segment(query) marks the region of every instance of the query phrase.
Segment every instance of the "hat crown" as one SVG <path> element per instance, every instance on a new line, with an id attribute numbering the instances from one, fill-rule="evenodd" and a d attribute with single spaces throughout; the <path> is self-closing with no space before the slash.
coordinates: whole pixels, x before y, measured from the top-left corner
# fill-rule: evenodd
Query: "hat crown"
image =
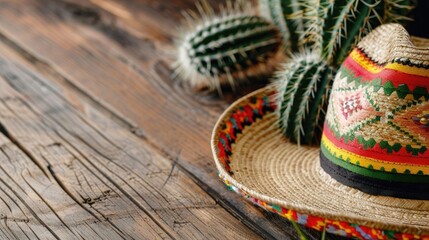
<path id="1" fill-rule="evenodd" d="M 386 24 L 377 28 L 365 37 L 357 44 L 357 48 L 363 51 L 372 61 L 381 66 L 386 66 L 387 64 L 395 62 L 418 67 L 429 66 L 429 39 L 412 36 L 410 36 L 404 27 L 399 24 Z"/>
<path id="2" fill-rule="evenodd" d="M 429 194 L 420 192 L 429 190 L 429 56 L 429 39 L 411 38 L 403 27 L 397 24 L 388 24 L 379 27 L 364 38 L 350 54 L 338 71 L 334 81 L 321 144 L 321 166 L 333 177 L 347 185 L 358 188 L 368 193 L 404 197 L 429 199 Z"/>

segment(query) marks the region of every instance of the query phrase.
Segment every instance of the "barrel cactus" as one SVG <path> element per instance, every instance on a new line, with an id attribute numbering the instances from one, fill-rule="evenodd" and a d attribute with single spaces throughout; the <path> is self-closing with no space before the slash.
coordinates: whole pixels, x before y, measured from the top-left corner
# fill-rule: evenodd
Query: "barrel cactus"
<path id="1" fill-rule="evenodd" d="M 277 106 L 278 105 L 279 124 L 285 136 L 295 142 L 309 144 L 317 142 L 322 128 L 329 90 L 334 73 L 351 50 L 362 37 L 380 24 L 390 22 L 403 22 L 409 20 L 407 16 L 414 5 L 414 0 L 259 0 L 259 17 L 248 11 L 230 10 L 218 17 L 206 17 L 205 23 L 201 24 L 190 33 L 186 34 L 178 49 L 177 72 L 194 86 L 200 85 L 220 89 L 220 85 L 225 84 L 235 85 L 245 81 L 250 76 L 267 75 L 276 68 L 285 54 L 285 61 L 275 75 L 274 83 L 278 88 Z"/>
<path id="2" fill-rule="evenodd" d="M 290 62 L 283 65 L 283 72 L 277 72 L 277 78 L 285 80 L 276 82 L 278 93 L 277 98 L 280 129 L 283 129 L 284 133 L 289 139 L 298 143 L 309 144 L 317 143 L 321 136 L 322 132 L 322 126 L 328 101 L 329 89 L 329 85 L 333 75 L 333 69 L 329 66 L 325 60 L 313 52 L 305 52 L 292 57 Z"/>
<path id="3" fill-rule="evenodd" d="M 190 31 L 184 35 L 178 46 L 178 53 L 175 65 L 176 72 L 194 88 L 200 89 L 205 88 L 221 90 L 221 85 L 229 84 L 232 87 L 244 80 L 253 77 L 270 74 L 283 57 L 282 42 L 281 35 L 279 31 L 272 23 L 261 17 L 238 11 L 231 10 L 221 16 L 206 17 L 205 21 L 199 24 Z"/>

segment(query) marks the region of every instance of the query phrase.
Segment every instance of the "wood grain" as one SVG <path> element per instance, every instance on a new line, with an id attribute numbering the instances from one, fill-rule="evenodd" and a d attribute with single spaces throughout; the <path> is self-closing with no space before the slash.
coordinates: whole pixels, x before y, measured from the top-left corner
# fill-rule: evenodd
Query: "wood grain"
<path id="1" fill-rule="evenodd" d="M 18 9 L 24 15 L 12 16 L 23 20 L 22 30 L 26 35 L 16 39 L 12 36 L 8 36 L 13 42 L 25 47 L 29 54 L 33 55 L 53 68 L 66 78 L 70 84 L 83 91 L 87 91 L 86 87 L 90 86 L 95 89 L 97 94 L 89 92 L 88 96 L 97 102 L 107 105 L 109 109 L 115 108 L 121 112 L 127 109 L 136 115 L 127 117 L 139 121 L 141 125 L 132 122 L 128 122 L 134 132 L 141 137 L 148 139 L 150 143 L 169 155 L 174 156 L 182 149 L 182 160 L 179 164 L 194 176 L 206 190 L 216 197 L 217 201 L 228 207 L 230 211 L 247 214 L 251 220 L 242 219 L 255 228 L 259 228 L 261 233 L 269 231 L 273 233 L 265 234 L 268 238 L 274 234 L 278 238 L 288 234 L 283 229 L 287 224 L 273 225 L 267 221 L 264 215 L 249 204 L 243 206 L 243 201 L 238 197 L 227 191 L 217 178 L 216 171 L 212 163 L 209 145 L 209 138 L 212 125 L 223 107 L 216 106 L 224 103 L 205 101 L 213 107 L 203 109 L 200 102 L 194 100 L 177 85 L 170 86 L 171 82 L 166 74 L 162 77 L 151 74 L 147 79 L 142 76 L 147 74 L 138 68 L 135 63 L 124 63 L 122 59 L 134 59 L 129 54 L 118 48 L 116 44 L 97 31 L 93 31 L 85 26 L 79 26 L 86 31 L 90 31 L 92 37 L 85 40 L 72 41 L 75 38 L 83 38 L 84 34 L 79 32 L 77 37 L 75 29 L 66 25 L 52 13 L 43 12 L 43 16 L 55 18 L 48 21 L 40 22 L 39 17 L 33 13 L 34 9 L 27 4 Z M 29 24 L 42 28 L 46 27 L 45 31 L 49 38 L 44 38 L 35 31 L 36 36 L 27 35 L 33 30 L 28 29 Z M 27 48 L 26 43 L 31 43 L 37 39 L 41 42 L 35 44 L 36 49 Z M 4 24 L 9 30 L 19 30 L 9 22 Z M 108 98 L 109 102 L 104 102 L 106 95 L 98 96 L 110 92 L 115 92 Z M 59 58 L 51 59 L 46 58 L 53 52 Z M 168 142 L 159 146 L 160 137 Z M 115 84 L 109 87 L 109 77 Z M 157 64 L 165 69 L 165 63 Z M 270 217 L 285 222 L 276 216 Z M 163 96 L 151 94 L 161 92 Z M 181 140 L 177 142 L 177 136 L 182 136 Z M 43 55 L 34 53 L 39 50 Z M 14 3 L 11 8 L 18 8 Z M 61 62 L 61 67 L 54 63 Z M 190 161 L 201 162 L 189 164 Z M 109 54 L 113 51 L 117 52 L 113 55 Z M 95 41 L 94 36 L 101 40 Z M 114 69 L 114 74 L 108 72 Z M 111 103 L 117 105 L 111 108 Z M 139 120 L 141 116 L 145 123 Z M 66 47 L 61 45 L 73 44 Z M 196 114 L 201 115 L 193 119 Z M 23 45 L 20 40 L 26 41 Z M 214 108 L 219 108 L 215 113 Z M 142 128 L 143 124 L 148 127 Z M 84 80 L 82 83 L 76 81 Z M 53 41 L 57 41 L 57 46 Z M 230 203 L 231 199 L 235 202 Z"/>
<path id="2" fill-rule="evenodd" d="M 0 120 L 8 134 L 45 174 L 53 182 L 86 214 L 99 218 L 110 229 L 125 238 L 143 238 L 147 227 L 151 229 L 146 237 L 199 238 L 238 238 L 297 238 L 295 231 L 289 222 L 276 215 L 261 211 L 227 190 L 218 179 L 209 144 L 211 130 L 220 113 L 235 97 L 250 91 L 250 87 L 235 95 L 228 92 L 222 100 L 215 95 L 197 94 L 172 79 L 169 64 L 172 58 L 174 33 L 181 17 L 180 10 L 193 7 L 193 1 L 108 1 L 0 0 L 0 52 L 0 72 L 5 90 L 2 94 L 13 92 L 13 98 L 18 100 L 5 103 L 4 108 L 9 110 L 10 119 Z M 307 229 L 310 238 L 317 239 L 320 234 Z M 63 205 L 51 201 L 56 207 L 54 211 L 61 211 Z M 18 66 L 6 59 L 11 59 L 22 64 Z M 73 226 L 73 222 L 66 221 L 64 225 Z"/>
<path id="3" fill-rule="evenodd" d="M 0 105 L 2 132 L 15 143 L 27 158 L 25 162 L 34 164 L 30 168 L 38 171 L 32 175 L 44 177 L 44 183 L 40 180 L 23 179 L 18 186 L 27 186 L 49 207 L 51 214 L 55 213 L 55 218 L 46 216 L 46 226 L 66 229 L 52 231 L 53 235 L 60 238 L 143 239 L 169 238 L 192 239 L 212 238 L 217 239 L 233 238 L 248 239 L 258 238 L 255 234 L 230 215 L 178 168 L 171 170 L 171 161 L 165 159 L 130 132 L 94 110 L 92 120 L 87 119 L 74 109 L 51 84 L 35 74 L 1 57 L 0 62 Z M 29 205 L 30 210 L 37 212 L 38 204 Z"/>

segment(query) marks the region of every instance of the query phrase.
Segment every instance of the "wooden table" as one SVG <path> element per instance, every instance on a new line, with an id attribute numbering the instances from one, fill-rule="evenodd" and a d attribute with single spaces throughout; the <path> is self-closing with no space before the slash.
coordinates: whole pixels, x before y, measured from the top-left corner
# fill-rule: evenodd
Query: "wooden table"
<path id="1" fill-rule="evenodd" d="M 219 115 L 234 99 L 230 93 L 221 99 L 214 95 L 196 94 L 170 77 L 174 34 L 181 18 L 181 10 L 195 7 L 193 1 L 138 0 L 0 0 L 0 239 L 159 239 L 259 239 L 297 239 L 296 232 L 289 222 L 278 216 L 261 210 L 226 189 L 218 179 L 209 144 L 211 130 Z M 307 229 L 310 238 L 317 239 L 321 234 Z"/>

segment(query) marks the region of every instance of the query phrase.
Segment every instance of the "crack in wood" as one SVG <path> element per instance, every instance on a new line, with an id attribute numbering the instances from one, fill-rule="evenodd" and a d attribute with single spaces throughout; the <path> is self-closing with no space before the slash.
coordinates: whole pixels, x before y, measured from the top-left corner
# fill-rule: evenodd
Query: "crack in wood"
<path id="1" fill-rule="evenodd" d="M 212 197 L 224 208 L 230 213 L 234 216 L 240 219 L 255 230 L 267 238 L 274 238 L 272 237 L 267 237 L 271 235 L 264 230 L 260 229 L 256 230 L 257 229 L 250 220 L 244 220 L 242 215 L 240 215 L 236 208 L 223 201 L 219 201 L 220 195 L 218 194 L 202 181 L 191 172 L 187 170 L 187 168 L 178 162 L 174 167 L 179 167 L 181 171 L 183 171 L 189 176 L 200 186 Z M 128 127 L 128 129 L 132 129 L 135 131 L 130 131 L 143 140 L 145 140 L 152 148 L 157 150 L 158 153 L 174 162 L 174 158 L 166 151 L 158 146 L 149 139 L 142 134 L 143 132 L 137 127 Z M 131 124 L 121 117 L 112 119 L 117 123 L 119 119 L 120 124 L 129 126 L 134 124 Z M 46 68 L 56 71 L 43 61 L 39 61 L 36 57 L 31 57 L 32 61 L 37 61 Z M 104 105 L 93 101 L 89 101 L 92 103 L 106 111 L 110 111 L 111 110 Z M 0 32 L 0 38 L 8 39 L 4 35 Z M 23 48 L 19 47 L 18 45 L 14 44 L 13 48 L 17 46 L 23 52 Z M 56 89 L 51 89 L 57 94 L 58 94 Z M 79 88 L 79 92 L 84 92 L 84 91 Z M 69 81 L 65 77 L 64 80 Z M 86 92 L 85 95 L 90 96 Z M 63 98 L 60 94 L 59 97 Z M 110 113 L 114 115 L 114 112 Z"/>
<path id="2" fill-rule="evenodd" d="M 26 58 L 25 54 L 19 53 L 20 49 L 28 53 L 24 48 L 19 46 L 24 46 L 31 50 L 31 54 L 36 60 L 40 60 L 40 62 L 33 62 L 31 65 L 35 66 L 38 72 L 40 72 L 44 75 L 54 76 L 54 82 L 58 82 L 67 89 L 71 89 L 71 92 L 76 95 L 85 102 L 99 110 L 107 116 L 116 115 L 111 113 L 114 109 L 106 107 L 110 105 L 97 99 L 98 95 L 94 98 L 95 94 L 89 94 L 88 88 L 80 85 L 76 79 L 80 79 L 79 74 L 73 76 L 73 72 L 68 72 L 58 63 L 59 59 L 52 58 L 50 53 L 45 51 L 41 54 L 40 49 L 35 49 L 35 45 L 25 39 L 38 40 L 38 38 L 34 38 L 35 32 L 39 31 L 38 25 L 52 25 L 51 22 L 55 22 L 55 26 L 59 26 L 58 29 L 62 28 L 65 29 L 65 23 L 73 27 L 68 28 L 76 31 L 76 35 L 79 39 L 79 41 L 82 40 L 77 47 L 73 45 L 67 45 L 70 49 L 70 54 L 74 54 L 74 51 L 80 51 L 87 57 L 93 59 L 91 60 L 98 59 L 97 64 L 105 61 L 99 57 L 107 58 L 107 61 L 112 61 L 116 63 L 116 59 L 128 66 L 131 71 L 137 72 L 141 78 L 135 80 L 156 81 L 156 87 L 168 94 L 168 101 L 174 101 L 179 103 L 178 108 L 188 108 L 193 111 L 203 115 L 205 114 L 212 119 L 219 111 L 211 111 L 206 108 L 200 108 L 198 103 L 196 103 L 194 98 L 189 98 L 186 94 L 180 91 L 171 90 L 170 81 L 168 78 L 168 69 L 166 69 L 165 62 L 160 62 L 155 59 L 155 72 L 147 72 L 147 68 L 141 68 L 139 64 L 143 64 L 147 55 L 140 56 L 131 52 L 137 50 L 136 46 L 126 40 L 122 42 L 122 44 L 127 45 L 121 47 L 127 49 L 129 55 L 123 54 L 121 50 L 110 51 L 110 48 L 106 49 L 104 45 L 98 45 L 101 36 L 94 34 L 95 30 L 102 33 L 110 39 L 117 43 L 121 46 L 121 44 L 122 39 L 113 39 L 115 38 L 103 32 L 102 25 L 96 21 L 94 24 L 98 26 L 91 26 L 90 22 L 93 14 L 90 9 L 88 12 L 80 13 L 78 12 L 81 10 L 76 10 L 78 13 L 73 13 L 75 10 L 65 10 L 70 12 L 72 18 L 81 18 L 82 22 L 79 23 L 80 20 L 62 21 L 61 16 L 61 11 L 59 14 L 59 18 L 56 17 L 52 15 L 52 9 L 43 6 L 45 15 L 49 22 L 44 22 L 37 18 L 31 10 L 25 15 L 30 20 L 26 23 L 35 28 L 28 32 L 25 38 L 21 37 L 21 32 L 5 27 L 5 25 L 0 23 L 0 34 L 2 34 L 12 41 L 8 46 L 19 54 L 21 54 L 24 59 Z M 250 209 L 246 204 L 243 208 L 239 205 L 235 205 L 238 198 L 225 199 L 225 196 L 236 196 L 228 193 L 219 192 L 218 185 L 220 185 L 218 179 L 207 179 L 207 176 L 213 176 L 207 173 L 206 169 L 198 169 L 201 168 L 206 168 L 206 166 L 199 163 L 195 164 L 191 161 L 195 159 L 189 159 L 189 152 L 187 151 L 185 160 L 179 162 L 175 167 L 178 171 L 182 171 L 186 174 L 180 178 L 189 177 L 193 180 L 189 183 L 195 183 L 212 197 L 211 198 L 216 206 L 218 202 L 219 204 L 230 213 L 242 221 L 254 231 L 267 238 L 271 238 L 284 236 L 287 231 L 280 231 L 276 232 L 276 229 L 282 228 L 285 226 L 280 225 L 272 227 L 271 224 L 266 222 L 266 219 L 262 218 L 259 221 L 265 221 L 263 222 L 258 222 L 258 218 L 252 218 L 256 215 L 253 208 Z M 120 117 L 113 117 L 115 123 L 120 123 L 132 132 L 140 132 L 134 135 L 140 136 L 146 146 L 154 150 L 157 155 L 170 160 L 170 165 L 173 170 L 174 155 L 175 151 L 177 151 L 177 147 L 183 145 L 171 146 L 173 150 L 160 146 L 166 142 L 159 141 L 157 138 L 153 138 L 153 134 L 150 130 L 146 133 L 144 132 L 144 128 L 139 129 L 136 124 L 128 124 L 130 123 L 129 119 L 125 119 L 121 114 L 116 114 Z M 122 158 L 128 158 L 124 155 L 115 155 L 109 149 L 108 154 L 105 154 L 99 157 L 95 157 L 99 153 L 92 153 L 88 155 L 86 159 L 82 159 L 82 161 L 90 161 L 99 162 L 96 164 L 104 163 L 103 158 L 115 159 L 119 163 Z M 145 180 L 142 176 L 133 176 L 136 174 L 131 172 L 130 176 L 119 181 L 128 181 L 131 186 L 123 185 L 119 185 L 119 187 L 129 187 L 133 192 L 143 188 L 138 188 L 136 184 L 144 184 Z M 53 46 L 49 49 L 55 49 L 56 40 L 62 44 L 67 44 L 72 43 L 74 37 L 71 37 L 65 33 L 56 34 L 55 39 L 45 39 Z M 33 89 L 28 89 L 22 85 L 16 85 L 13 80 L 9 82 L 14 86 L 14 88 L 25 95 L 31 95 Z M 46 92 L 56 94 L 61 99 L 67 101 L 63 93 L 60 93 L 59 90 L 45 84 L 44 88 L 47 88 Z M 168 176 L 159 174 L 159 176 L 153 175 L 151 180 L 157 180 L 158 187 L 162 185 L 165 180 Z M 74 59 L 61 59 L 61 61 L 68 61 L 71 65 L 80 66 L 79 61 L 81 62 L 89 59 L 78 58 Z M 103 19 L 104 13 L 99 14 L 102 19 L 97 21 L 104 21 L 106 28 L 113 27 L 123 28 L 123 25 L 116 25 L 112 26 L 108 19 Z M 160 201 L 166 204 L 170 204 L 171 199 L 168 198 L 171 196 L 166 196 L 159 192 L 153 190 L 155 193 L 160 195 Z M 65 142 L 67 138 L 71 138 L 66 134 L 69 134 L 76 138 L 76 134 L 57 132 L 54 134 L 63 135 L 64 139 L 60 140 Z M 174 211 L 180 211 L 181 207 L 187 209 L 191 212 L 198 209 L 179 205 L 179 207 L 173 207 Z M 92 148 L 99 148 L 95 145 L 98 143 L 93 143 L 91 139 L 83 139 L 86 145 L 91 145 Z M 167 191 L 176 186 L 174 181 L 170 181 L 171 185 L 169 184 L 165 185 L 163 190 Z M 167 211 L 156 210 L 160 216 L 164 215 L 173 214 Z M 140 192 L 135 194 L 136 199 L 146 197 L 150 198 L 152 196 L 142 196 Z M 64 114 L 50 110 L 43 113 L 44 114 Z M 0 19 L 9 19 L 11 14 L 0 15 Z M 149 47 L 143 44 L 141 49 L 146 49 L 150 54 L 153 49 L 148 49 Z M 179 121 L 185 121 L 190 116 L 179 116 Z M 51 165 L 50 170 L 60 170 L 57 165 Z M 98 50 L 108 52 L 104 55 L 96 55 Z M 93 149 L 89 150 L 83 149 L 80 154 L 87 154 L 86 151 L 97 151 Z M 21 23 L 9 22 L 14 27 L 19 26 Z M 83 178 L 78 181 L 80 185 L 86 184 Z M 86 79 L 89 75 L 83 75 L 82 79 L 90 81 L 93 79 Z M 33 96 L 28 99 L 36 99 L 40 102 L 40 96 L 36 97 Z M 127 173 L 130 172 L 126 169 L 113 168 L 119 171 L 123 170 Z M 152 211 L 157 208 L 157 206 L 152 206 L 147 210 Z M 93 48 L 87 48 L 87 43 L 94 44 Z M 95 36 L 95 40 L 84 42 L 93 36 Z M 108 45 L 113 49 L 117 49 L 117 45 Z M 27 61 L 30 62 L 35 60 L 27 56 Z M 161 5 L 166 3 L 157 3 L 153 0 L 153 4 L 157 5 Z M 58 120 L 58 123 L 67 122 L 67 119 L 62 120 Z M 203 117 L 196 121 L 204 121 L 207 119 Z M 52 4 L 55 1 L 48 1 L 47 6 Z M 34 87 L 34 85 L 30 80 L 28 85 Z M 174 219 L 179 222 L 186 222 L 181 219 Z M 153 166 L 149 165 L 144 167 L 153 169 Z M 112 64 L 107 66 L 116 67 L 117 65 Z M 139 161 L 139 157 L 135 157 L 135 161 Z M 70 143 L 72 145 L 78 143 L 77 139 L 76 142 Z M 34 4 L 40 7 L 44 4 Z M 55 54 L 61 55 L 61 50 Z M 159 52 L 153 52 L 153 55 L 157 55 Z M 94 203 L 90 206 L 97 206 L 97 203 Z M 51 28 L 48 31 L 56 30 L 57 29 Z M 109 179 L 113 181 L 118 181 L 118 179 Z M 216 233 L 210 237 L 217 237 Z M 87 69 L 78 69 L 83 72 Z M 28 3 L 32 4 L 35 2 L 29 1 Z M 87 18 L 89 22 L 85 22 L 85 18 Z M 166 43 L 165 38 L 161 42 Z M 153 67 L 153 61 L 151 61 L 151 67 Z M 178 128 L 184 126 L 178 124 Z M 78 141 L 83 142 L 81 137 Z M 196 137 L 197 141 L 202 139 Z M 178 216 L 174 215 L 171 217 L 175 218 Z M 192 151 L 192 149 L 184 148 L 185 149 Z M 16 46 L 20 48 L 16 51 Z M 161 75 L 156 77 L 151 75 Z M 209 216 L 203 216 L 203 218 L 207 218 Z M 252 214 L 248 214 L 247 212 L 252 212 Z M 134 38 L 139 41 L 138 37 Z M 88 121 L 83 124 L 87 125 Z M 261 226 L 268 227 L 265 229 Z M 66 37 L 60 36 L 64 34 Z M 139 59 L 139 61 L 135 61 L 135 59 Z M 63 101 L 58 99 L 55 101 Z M 206 159 L 209 155 L 205 155 Z M 78 179 L 78 175 L 74 178 Z M 85 194 L 81 196 L 87 197 Z M 240 229 L 244 229 L 244 227 L 240 227 Z M 16 19 L 17 22 L 21 19 Z M 45 64 L 40 64 L 41 61 Z M 75 60 L 79 62 L 72 62 Z M 185 144 L 184 146 L 190 147 Z M 186 1 L 189 3 L 192 1 Z M 51 119 L 53 116 L 49 116 Z M 196 128 L 200 130 L 202 128 Z M 161 169 L 167 169 L 165 167 Z M 177 179 L 178 182 L 181 179 Z M 284 223 L 281 220 L 280 223 Z M 111 166 L 109 162 L 109 167 Z"/>
<path id="3" fill-rule="evenodd" d="M 38 222 L 46 228 L 56 239 L 60 239 L 58 235 L 43 221 L 42 220 L 34 211 L 23 198 L 19 196 L 15 190 L 1 178 L 0 177 L 0 182 L 8 188 L 18 199 L 26 208 Z M 6 193 L 7 196 L 12 199 L 11 196 Z M 1 169 L 1 165 L 0 167 Z M 22 212 L 22 209 L 21 210 Z"/>
<path id="4" fill-rule="evenodd" d="M 63 182 L 56 174 L 52 167 L 53 166 L 49 164 L 47 168 L 55 180 L 55 181 L 63 190 L 67 195 L 71 198 L 80 206 L 93 216 L 95 218 L 99 221 L 103 221 L 85 206 L 82 204 L 85 204 L 85 201 L 81 203 L 73 194 Z M 125 233 L 111 221 L 111 219 L 96 209 L 92 208 L 93 209 L 101 215 L 105 221 L 109 223 L 121 236 L 121 237 L 125 239 L 128 238 L 133 238 L 131 236 Z M 91 207 L 92 207 L 92 204 L 87 204 Z"/>
<path id="5" fill-rule="evenodd" d="M 32 153 L 31 153 L 27 150 L 15 139 L 9 133 L 5 126 L 0 122 L 0 132 L 19 148 L 22 151 L 34 162 L 45 175 L 48 179 L 51 179 L 50 175 L 47 172 L 45 167 L 40 164 L 40 162 L 35 159 Z M 0 100 L 2 100 L 1 98 Z"/>
<path id="6" fill-rule="evenodd" d="M 175 238 L 175 234 L 173 233 L 159 220 L 143 206 L 138 202 L 128 193 L 122 189 L 123 188 L 117 184 L 111 177 L 101 170 L 96 166 L 92 164 L 90 159 L 87 159 L 88 162 L 112 184 L 121 191 L 121 193 L 142 210 L 156 223 L 164 229 L 165 233 L 171 237 L 171 238 Z M 68 189 L 57 176 L 53 169 L 52 165 L 48 164 L 47 168 L 49 171 L 51 176 L 53 176 L 55 180 L 61 187 L 69 196 L 74 198 L 75 202 L 79 203 L 73 196 Z M 73 133 L 69 132 L 72 136 L 88 145 L 91 149 L 107 159 L 111 158 L 102 152 L 95 148 L 89 143 L 80 136 Z M 5 79 L 9 81 L 17 80 L 19 78 L 14 78 L 7 74 L 4 74 Z M 76 151 L 82 156 L 86 155 L 78 149 L 73 149 Z M 51 120 L 60 126 L 64 128 L 61 123 L 56 120 Z M 9 82 L 11 86 L 16 87 L 14 83 Z M 106 138 L 105 140 L 110 143 L 115 144 Z M 123 179 L 120 179 L 125 183 L 127 182 Z M 64 137 L 62 140 L 67 141 Z M 31 106 L 26 106 L 31 109 Z M 119 175 L 117 177 L 121 178 Z M 69 143 L 72 144 L 74 143 Z"/>
<path id="7" fill-rule="evenodd" d="M 68 226 L 56 212 L 48 202 L 35 190 L 22 174 L 21 175 L 25 182 L 26 180 L 26 182 L 39 197 L 49 208 L 66 228 L 77 237 L 76 233 Z M 49 171 L 49 167 L 48 165 L 48 169 Z"/>
<path id="8" fill-rule="evenodd" d="M 85 204 L 92 205 L 98 202 L 101 202 L 105 200 L 111 196 L 111 190 L 105 190 L 107 191 L 103 191 L 102 194 L 94 198 L 89 197 L 85 197 L 81 196 L 83 200 L 83 202 L 81 203 Z"/>
<path id="9" fill-rule="evenodd" d="M 179 162 L 180 156 L 181 151 L 179 151 L 179 152 L 174 160 L 170 171 L 165 181 L 161 187 L 162 190 L 164 187 L 170 179 L 173 174 L 173 172 L 176 166 Z"/>

